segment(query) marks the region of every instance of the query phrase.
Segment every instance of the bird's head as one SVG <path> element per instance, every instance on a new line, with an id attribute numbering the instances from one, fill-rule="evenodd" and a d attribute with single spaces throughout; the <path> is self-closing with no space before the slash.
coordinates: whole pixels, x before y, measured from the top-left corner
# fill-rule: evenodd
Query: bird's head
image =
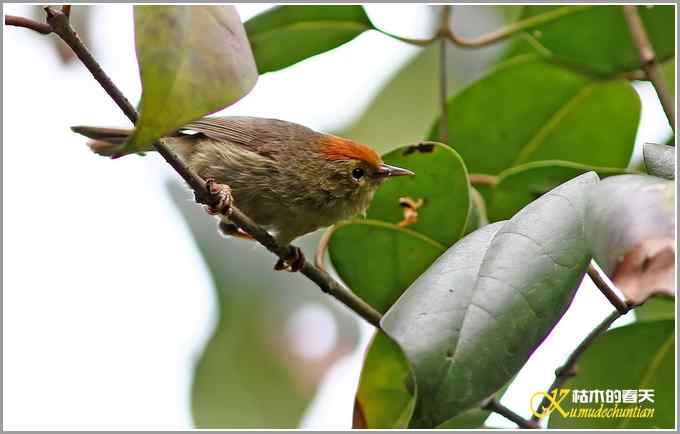
<path id="1" fill-rule="evenodd" d="M 362 202 L 367 206 L 378 186 L 390 177 L 415 175 L 409 170 L 385 164 L 378 153 L 368 146 L 360 143 L 334 136 L 327 136 L 322 142 L 319 149 L 321 158 L 325 161 L 327 170 L 327 178 L 338 196 L 346 196 Z"/>

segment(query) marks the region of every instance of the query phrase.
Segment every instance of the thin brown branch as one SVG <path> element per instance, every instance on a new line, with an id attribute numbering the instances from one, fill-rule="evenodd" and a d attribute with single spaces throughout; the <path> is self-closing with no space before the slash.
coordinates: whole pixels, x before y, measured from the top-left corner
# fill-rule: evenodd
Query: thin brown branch
<path id="1" fill-rule="evenodd" d="M 576 363 L 581 356 L 600 335 L 607 331 L 613 322 L 624 314 L 617 309 L 609 315 L 589 333 L 579 345 L 571 353 L 563 365 L 556 369 L 554 381 L 533 413 L 531 420 L 537 422 L 545 415 L 546 409 L 550 407 L 550 401 L 549 397 L 552 392 L 562 387 L 568 379 L 576 375 Z"/>
<path id="2" fill-rule="evenodd" d="M 47 24 L 39 22 L 26 18 L 17 16 L 9 15 L 5 15 L 5 25 L 13 26 L 22 27 L 33 30 L 42 34 L 49 34 L 52 32 L 52 28 Z"/>
<path id="3" fill-rule="evenodd" d="M 608 300 L 622 315 L 627 313 L 631 308 L 629 304 L 619 298 L 612 287 L 604 278 L 591 262 L 588 267 L 587 273 L 593 282 Z"/>
<path id="4" fill-rule="evenodd" d="M 504 40 L 520 32 L 528 29 L 580 11 L 594 6 L 590 5 L 577 5 L 557 8 L 548 12 L 523 19 L 514 22 L 497 30 L 481 36 L 468 38 L 455 35 L 452 31 L 447 30 L 446 37 L 453 43 L 461 47 L 468 48 L 478 48 L 487 46 Z M 381 30 L 382 33 L 409 44 L 419 46 L 427 46 L 439 39 L 439 33 L 434 37 L 427 39 L 422 39 L 406 38 L 397 36 Z"/>
<path id="5" fill-rule="evenodd" d="M 637 5 L 623 5 L 622 7 L 630 32 L 632 40 L 638 51 L 640 60 L 647 77 L 652 83 L 658 95 L 670 125 L 675 131 L 675 109 L 674 100 L 667 83 L 662 73 L 657 59 L 651 43 L 637 9 Z"/>
<path id="6" fill-rule="evenodd" d="M 449 25 L 451 6 L 445 4 L 442 8 L 442 13 L 440 25 L 439 36 L 439 84 L 441 112 L 439 136 L 439 140 L 443 143 L 448 143 L 449 139 L 449 134 L 448 123 L 449 121 L 447 103 L 447 59 L 446 55 L 447 47 L 447 36 Z"/>
<path id="7" fill-rule="evenodd" d="M 538 428 L 538 424 L 535 421 L 526 419 L 516 413 L 498 402 L 494 396 L 482 404 L 481 408 L 485 410 L 497 413 L 514 423 L 520 428 L 527 429 L 534 429 Z"/>
<path id="8" fill-rule="evenodd" d="M 138 113 L 99 65 L 71 26 L 67 17 L 62 11 L 46 6 L 47 21 L 50 29 L 64 40 L 94 77 L 129 119 L 135 124 L 138 119 Z M 306 262 L 299 271 L 319 286 L 321 290 L 333 296 L 370 323 L 379 328 L 380 324 L 381 314 L 346 288 L 341 285 L 325 272 Z M 290 245 L 282 245 L 277 242 L 272 235 L 255 223 L 235 206 L 231 206 L 229 212 L 229 220 L 249 234 L 270 251 L 286 262 L 297 256 L 297 248 Z M 183 161 L 161 142 L 157 141 L 153 144 L 157 150 L 188 184 L 193 189 L 197 202 L 211 206 L 215 206 L 219 203 L 220 197 L 210 192 L 205 181 L 188 167 Z"/>

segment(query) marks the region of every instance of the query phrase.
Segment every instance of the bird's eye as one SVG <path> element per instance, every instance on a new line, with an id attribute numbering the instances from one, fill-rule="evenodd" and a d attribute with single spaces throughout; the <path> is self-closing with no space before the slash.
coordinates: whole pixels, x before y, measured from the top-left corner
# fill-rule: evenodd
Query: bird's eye
<path id="1" fill-rule="evenodd" d="M 358 180 L 362 178 L 364 175 L 364 170 L 361 168 L 354 168 L 352 172 L 352 176 L 356 179 Z"/>

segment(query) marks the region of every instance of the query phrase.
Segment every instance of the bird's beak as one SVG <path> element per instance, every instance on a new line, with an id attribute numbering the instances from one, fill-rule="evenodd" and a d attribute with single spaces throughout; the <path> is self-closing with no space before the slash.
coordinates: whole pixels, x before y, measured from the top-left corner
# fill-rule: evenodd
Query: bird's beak
<path id="1" fill-rule="evenodd" d="M 385 164 L 381 164 L 378 168 L 378 175 L 382 177 L 408 176 L 416 175 L 415 173 L 409 170 Z"/>

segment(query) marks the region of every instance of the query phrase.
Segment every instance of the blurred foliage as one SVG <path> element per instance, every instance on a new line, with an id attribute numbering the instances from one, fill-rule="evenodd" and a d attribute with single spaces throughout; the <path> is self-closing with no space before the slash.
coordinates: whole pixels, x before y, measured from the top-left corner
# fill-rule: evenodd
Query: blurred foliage
<path id="1" fill-rule="evenodd" d="M 567 381 L 564 387 L 568 389 L 627 390 L 653 389 L 653 402 L 638 402 L 638 407 L 654 409 L 654 415 L 650 418 L 623 417 L 619 418 L 596 417 L 590 418 L 562 417 L 558 410 L 551 413 L 549 428 L 575 429 L 642 428 L 668 429 L 674 427 L 676 410 L 675 399 L 675 337 L 673 320 L 664 320 L 637 323 L 612 330 L 597 339 L 596 343 L 585 352 L 579 361 L 578 375 Z M 573 406 L 584 407 L 583 404 L 573 404 L 571 392 L 561 404 L 565 409 Z M 588 408 L 598 408 L 600 404 L 584 405 Z"/>
<path id="2" fill-rule="evenodd" d="M 219 311 L 219 321 L 197 364 L 192 394 L 192 403 L 195 425 L 200 428 L 293 428 L 298 426 L 303 413 L 312 398 L 324 372 L 338 359 L 353 350 L 358 340 L 358 326 L 352 314 L 318 290 L 316 286 L 301 276 L 272 271 L 274 257 L 262 247 L 248 241 L 233 239 L 226 240 L 218 235 L 215 221 L 192 202 L 190 195 L 182 188 L 173 184 L 171 191 L 174 200 L 186 220 L 207 265 L 215 285 Z M 320 358 L 302 357 L 295 349 L 295 343 L 287 333 L 287 324 L 298 309 L 310 303 L 323 306 L 330 311 L 338 330 L 337 340 L 328 354 Z M 316 244 L 317 236 L 303 240 L 303 247 L 310 248 Z"/>

